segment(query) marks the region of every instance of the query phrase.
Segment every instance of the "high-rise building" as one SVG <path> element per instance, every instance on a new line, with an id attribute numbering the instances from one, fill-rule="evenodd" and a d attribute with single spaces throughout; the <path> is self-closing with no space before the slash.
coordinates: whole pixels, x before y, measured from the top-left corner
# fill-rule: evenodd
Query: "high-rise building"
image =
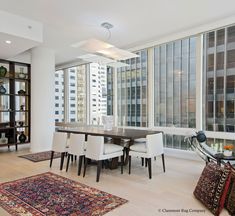
<path id="1" fill-rule="evenodd" d="M 235 132 L 235 114 L 234 116 L 235 104 L 234 100 L 235 98 L 235 26 L 230 27 L 224 28 L 204 34 L 205 38 L 204 45 L 204 59 L 205 65 L 204 70 L 205 92 L 206 92 L 205 101 L 206 110 L 205 115 L 205 126 L 206 130 L 212 131 L 216 131 Z"/>
<path id="2" fill-rule="evenodd" d="M 117 97 L 118 125 L 128 126 L 147 127 L 148 123 L 147 118 L 147 88 L 148 84 L 147 79 L 147 50 L 143 50 L 137 53 L 140 57 L 129 59 L 124 62 L 130 66 L 123 67 L 118 69 L 117 74 Z"/>
<path id="3" fill-rule="evenodd" d="M 56 71 L 55 76 L 55 110 L 56 122 L 62 121 L 65 119 L 70 122 L 77 122 L 82 124 L 86 124 L 87 120 L 87 99 L 88 101 L 88 107 L 90 114 L 90 124 L 102 124 L 101 120 L 102 116 L 107 114 L 107 69 L 105 65 L 101 65 L 94 63 L 86 65 L 82 65 L 58 71 Z M 67 108 L 67 113 L 64 113 L 64 103 Z M 64 101 L 65 94 L 66 96 L 67 94 L 68 100 Z M 69 85 L 64 85 L 65 81 Z M 67 89 L 64 89 L 64 86 L 67 86 Z M 87 92 L 89 92 L 89 96 L 88 98 Z"/>
<path id="4" fill-rule="evenodd" d="M 113 110 L 114 102 L 113 97 L 114 99 L 114 78 L 113 74 L 114 76 L 114 71 L 111 67 L 107 67 L 107 115 L 113 115 Z"/>
<path id="5" fill-rule="evenodd" d="M 90 104 L 90 123 L 93 124 L 102 124 L 102 117 L 103 115 L 107 115 L 107 69 L 106 65 L 100 65 L 96 63 L 91 63 L 90 66 L 89 81 L 90 85 L 89 89 L 90 93 L 89 106 Z"/>
<path id="6" fill-rule="evenodd" d="M 60 122 L 64 121 L 64 75 L 63 70 L 59 70 L 55 72 L 55 122 Z"/>

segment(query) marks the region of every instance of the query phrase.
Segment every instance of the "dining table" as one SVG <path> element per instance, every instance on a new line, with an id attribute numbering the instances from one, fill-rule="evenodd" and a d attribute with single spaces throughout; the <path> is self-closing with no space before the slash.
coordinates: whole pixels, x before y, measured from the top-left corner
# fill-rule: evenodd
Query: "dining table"
<path id="1" fill-rule="evenodd" d="M 104 127 L 100 126 L 92 126 L 88 125 L 90 126 L 66 127 L 68 126 L 58 127 L 57 126 L 56 131 L 60 132 L 64 132 L 70 134 L 70 133 L 85 134 L 86 136 L 86 140 L 88 135 L 98 136 L 102 136 L 112 138 L 112 143 L 119 144 L 120 146 L 123 142 L 123 139 L 126 143 L 126 144 L 124 148 L 125 150 L 125 165 L 128 163 L 129 149 L 130 146 L 133 145 L 136 139 L 144 138 L 148 135 L 159 133 L 163 133 L 162 131 L 152 130 L 146 130 L 129 128 L 113 127 L 112 130 L 105 130 Z M 113 162 L 114 165 L 117 162 Z"/>

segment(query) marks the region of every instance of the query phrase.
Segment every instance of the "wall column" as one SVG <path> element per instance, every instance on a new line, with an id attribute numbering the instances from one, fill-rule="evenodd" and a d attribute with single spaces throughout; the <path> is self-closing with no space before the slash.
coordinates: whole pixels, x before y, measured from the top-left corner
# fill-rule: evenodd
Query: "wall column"
<path id="1" fill-rule="evenodd" d="M 54 98 L 55 100 L 54 91 L 54 84 L 55 62 L 55 55 L 53 50 L 46 48 L 40 47 L 36 47 L 31 50 L 31 152 L 36 152 L 49 150 L 51 149 L 53 133 L 55 129 L 54 110 Z"/>

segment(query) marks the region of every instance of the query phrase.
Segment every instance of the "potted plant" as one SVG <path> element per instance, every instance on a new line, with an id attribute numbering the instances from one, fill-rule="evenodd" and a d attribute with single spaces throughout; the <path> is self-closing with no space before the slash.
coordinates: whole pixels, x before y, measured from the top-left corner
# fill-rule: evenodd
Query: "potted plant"
<path id="1" fill-rule="evenodd" d="M 232 156 L 232 151 L 234 147 L 232 144 L 228 144 L 230 145 L 225 145 L 224 148 L 224 155 L 227 156 Z"/>

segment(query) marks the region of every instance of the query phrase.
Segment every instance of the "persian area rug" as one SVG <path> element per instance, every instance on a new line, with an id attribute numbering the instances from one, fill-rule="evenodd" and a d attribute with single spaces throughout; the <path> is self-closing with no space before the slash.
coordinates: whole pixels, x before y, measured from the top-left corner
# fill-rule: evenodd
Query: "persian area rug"
<path id="1" fill-rule="evenodd" d="M 0 206 L 13 216 L 27 215 L 40 216 L 58 215 L 59 216 L 75 216 L 79 215 L 84 216 L 98 216 L 102 215 L 129 201 L 124 199 L 99 190 L 85 185 L 61 176 L 49 172 L 25 178 L 10 182 L 0 184 Z"/>
<path id="2" fill-rule="evenodd" d="M 41 152 L 30 154 L 19 156 L 20 157 L 27 159 L 33 162 L 38 162 L 48 160 L 50 160 L 51 156 L 51 151 L 44 151 L 46 152 Z M 55 152 L 54 154 L 54 158 L 53 156 L 54 160 L 55 158 L 59 158 L 61 157 L 61 153 L 57 152 Z"/>

